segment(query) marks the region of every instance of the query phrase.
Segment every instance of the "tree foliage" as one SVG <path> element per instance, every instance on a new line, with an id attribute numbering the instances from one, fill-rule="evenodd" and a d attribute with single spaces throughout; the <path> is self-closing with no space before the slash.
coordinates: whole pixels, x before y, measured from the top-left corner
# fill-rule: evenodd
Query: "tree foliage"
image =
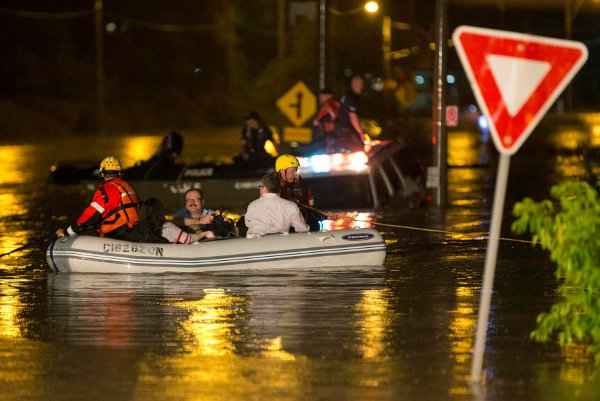
<path id="1" fill-rule="evenodd" d="M 519 233 L 531 232 L 534 243 L 549 251 L 551 259 L 557 266 L 555 275 L 559 281 L 559 298 L 549 311 L 538 316 L 536 329 L 531 333 L 532 339 L 543 343 L 556 338 L 561 346 L 572 344 L 583 344 L 590 353 L 594 355 L 596 363 L 600 363 L 600 201 L 598 191 L 592 186 L 584 182 L 568 181 L 555 186 L 551 190 L 551 199 L 536 202 L 528 197 L 515 205 L 513 212 L 517 219 L 512 225 L 512 229 Z"/>

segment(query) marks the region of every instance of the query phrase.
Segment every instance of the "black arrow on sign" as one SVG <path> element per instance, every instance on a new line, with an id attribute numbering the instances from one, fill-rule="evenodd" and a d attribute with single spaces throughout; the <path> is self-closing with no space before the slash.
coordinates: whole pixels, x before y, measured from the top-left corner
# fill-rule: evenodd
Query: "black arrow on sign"
<path id="1" fill-rule="evenodd" d="M 295 103 L 291 103 L 288 105 L 292 108 L 296 109 L 297 118 L 300 119 L 302 116 L 302 102 L 303 94 L 300 90 L 296 95 L 296 99 L 297 99 Z"/>

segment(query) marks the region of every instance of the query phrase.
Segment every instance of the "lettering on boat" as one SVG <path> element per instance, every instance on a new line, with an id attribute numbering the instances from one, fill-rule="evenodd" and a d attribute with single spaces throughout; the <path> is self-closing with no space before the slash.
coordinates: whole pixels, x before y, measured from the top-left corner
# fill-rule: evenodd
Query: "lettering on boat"
<path id="1" fill-rule="evenodd" d="M 164 184 L 163 187 L 168 189 L 171 193 L 176 194 L 182 194 L 186 192 L 188 190 L 193 188 L 194 189 L 201 189 L 202 187 L 200 183 L 180 183 L 178 184 L 172 185 Z"/>
<path id="2" fill-rule="evenodd" d="M 237 190 L 256 190 L 261 183 L 260 181 L 236 181 L 233 187 Z"/>
<path id="3" fill-rule="evenodd" d="M 359 234 L 349 234 L 342 236 L 342 239 L 346 240 L 355 241 L 366 240 L 370 239 L 374 237 L 374 235 L 369 233 L 361 233 Z"/>
<path id="4" fill-rule="evenodd" d="M 141 255 L 158 256 L 162 257 L 164 254 L 164 248 L 157 246 L 149 246 L 141 244 L 124 244 L 107 243 L 103 244 L 103 253 L 115 253 L 128 254 Z"/>
<path id="5" fill-rule="evenodd" d="M 208 177 L 212 176 L 214 172 L 214 168 L 197 168 L 195 169 L 185 169 L 184 172 L 184 176 L 187 177 Z"/>

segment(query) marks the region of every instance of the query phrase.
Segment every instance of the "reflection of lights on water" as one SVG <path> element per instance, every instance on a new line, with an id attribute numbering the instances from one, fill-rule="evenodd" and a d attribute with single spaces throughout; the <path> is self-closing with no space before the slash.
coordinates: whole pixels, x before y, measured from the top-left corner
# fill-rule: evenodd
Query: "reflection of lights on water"
<path id="1" fill-rule="evenodd" d="M 574 150 L 582 146 L 586 143 L 587 139 L 586 133 L 579 130 L 571 129 L 566 129 L 558 132 L 554 134 L 552 141 L 557 148 Z"/>
<path id="2" fill-rule="evenodd" d="M 596 125 L 592 127 L 591 137 L 589 142 L 591 147 L 600 147 L 600 125 Z"/>
<path id="3" fill-rule="evenodd" d="M 456 206 L 476 206 L 481 205 L 482 201 L 481 199 L 457 199 L 451 201 L 451 205 Z"/>
<path id="4" fill-rule="evenodd" d="M 448 163 L 455 166 L 465 166 L 477 164 L 479 161 L 479 139 L 476 133 L 465 131 L 456 131 L 448 134 Z"/>
<path id="5" fill-rule="evenodd" d="M 360 302 L 356 305 L 355 309 L 358 313 L 358 322 L 360 337 L 360 351 L 363 357 L 367 359 L 382 357 L 385 349 L 385 335 L 388 328 L 389 318 L 389 300 L 391 296 L 391 290 L 387 288 L 383 289 L 375 289 L 363 290 Z"/>
<path id="6" fill-rule="evenodd" d="M 234 350 L 233 340 L 237 337 L 233 319 L 233 309 L 240 305 L 242 301 L 241 297 L 229 295 L 222 289 L 206 289 L 204 297 L 201 300 L 176 302 L 176 306 L 186 309 L 189 313 L 189 318 L 181 325 L 185 334 L 191 336 L 194 343 L 190 350 L 196 354 L 210 356 L 220 356 L 232 354 Z"/>
<path id="7" fill-rule="evenodd" d="M 0 155 L 3 155 L 0 159 L 0 185 L 5 184 L 21 184 L 26 182 L 33 176 L 25 162 L 31 158 L 33 146 L 27 145 L 15 145 L 13 146 L 0 146 Z"/>
<path id="8" fill-rule="evenodd" d="M 454 362 L 452 369 L 455 382 L 449 390 L 449 394 L 458 395 L 470 394 L 470 390 L 466 382 L 469 375 L 469 363 L 471 356 L 471 350 L 473 346 L 473 337 L 476 321 L 475 311 L 473 305 L 476 300 L 472 288 L 463 286 L 459 286 L 455 288 L 456 308 L 451 312 L 451 316 L 449 324 L 449 332 L 450 352 Z"/>
<path id="9" fill-rule="evenodd" d="M 264 346 L 264 351 L 260 354 L 265 357 L 287 361 L 296 361 L 296 356 L 288 352 L 283 349 L 282 340 L 280 336 L 267 341 Z"/>
<path id="10" fill-rule="evenodd" d="M 20 246 L 28 242 L 31 237 L 31 232 L 24 230 L 21 226 L 11 222 L 12 219 L 6 217 L 26 216 L 28 213 L 23 201 L 22 196 L 17 190 L 11 189 L 5 189 L 3 193 L 0 193 L 0 231 L 3 233 L 10 233 L 10 235 L 0 235 L 0 253 L 7 252 Z M 19 253 L 15 253 L 11 256 L 19 256 Z"/>
<path id="11" fill-rule="evenodd" d="M 585 346 L 577 344 L 571 344 L 561 348 L 561 353 L 566 363 L 561 365 L 560 378 L 564 381 L 575 384 L 583 384 L 591 374 L 589 370 L 590 355 L 587 351 Z"/>
<path id="12" fill-rule="evenodd" d="M 18 296 L 18 290 L 14 288 L 4 286 L 4 283 L 0 283 L 0 337 L 19 338 L 21 335 L 19 327 L 17 313 L 21 310 L 22 306 Z"/>
<path id="13" fill-rule="evenodd" d="M 158 136 L 137 136 L 133 137 L 127 137 L 123 138 L 124 142 L 122 146 L 124 152 L 121 158 L 121 163 L 125 166 L 129 166 L 138 161 L 147 159 L 153 155 L 161 143 L 162 137 Z"/>
<path id="14" fill-rule="evenodd" d="M 556 158 L 556 163 L 554 163 L 554 169 L 557 174 L 565 178 L 583 178 L 587 174 L 583 157 L 579 155 L 572 155 L 568 156 L 560 156 Z"/>

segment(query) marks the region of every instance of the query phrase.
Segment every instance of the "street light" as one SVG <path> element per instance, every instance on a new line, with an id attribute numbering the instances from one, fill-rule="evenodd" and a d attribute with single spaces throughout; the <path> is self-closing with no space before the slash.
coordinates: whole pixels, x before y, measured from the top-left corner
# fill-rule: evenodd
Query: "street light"
<path id="1" fill-rule="evenodd" d="M 375 1 L 368 1 L 364 6 L 365 11 L 372 14 L 377 13 L 379 9 L 379 4 Z"/>
<path id="2" fill-rule="evenodd" d="M 327 5 L 327 0 L 320 0 L 319 3 L 319 83 L 319 89 L 325 88 L 326 84 L 326 59 L 327 33 L 326 29 L 327 23 L 327 15 L 330 13 L 340 16 L 354 14 L 362 10 L 370 14 L 374 14 L 378 12 L 379 8 L 379 5 L 377 1 L 368 1 L 361 7 L 349 10 L 341 11 Z"/>

